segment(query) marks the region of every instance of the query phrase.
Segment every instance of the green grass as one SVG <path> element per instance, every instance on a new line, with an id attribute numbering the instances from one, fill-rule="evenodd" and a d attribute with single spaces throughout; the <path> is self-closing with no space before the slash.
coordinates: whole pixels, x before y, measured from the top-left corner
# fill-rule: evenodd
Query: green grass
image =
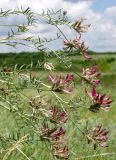
<path id="1" fill-rule="evenodd" d="M 68 140 L 68 144 L 70 151 L 70 156 L 69 160 L 77 160 L 81 157 L 86 157 L 90 155 L 116 152 L 116 106 L 115 98 L 116 100 L 116 91 L 115 87 L 116 77 L 115 68 L 116 70 L 116 55 L 100 55 L 98 56 L 94 55 L 93 57 L 94 59 L 92 63 L 100 65 L 102 72 L 101 80 L 102 86 L 98 86 L 98 90 L 112 96 L 113 100 L 112 106 L 109 112 L 100 111 L 99 113 L 93 113 L 88 110 L 88 101 L 86 104 L 82 104 L 80 108 L 77 104 L 70 108 L 69 106 L 64 106 L 67 110 L 69 114 L 70 119 L 68 120 L 68 124 L 65 126 L 67 131 Z M 110 137 L 108 142 L 109 148 L 103 149 L 98 147 L 96 151 L 93 150 L 92 146 L 87 144 L 85 137 L 81 133 L 78 128 L 84 131 L 86 124 L 87 119 L 90 126 L 94 126 L 102 123 L 105 127 L 109 129 Z M 50 144 L 45 144 L 37 141 L 35 145 L 35 138 L 39 138 L 35 136 L 32 140 L 32 142 L 21 148 L 26 155 L 32 160 L 50 160 L 54 159 L 50 157 L 49 150 L 45 146 Z M 9 112 L 5 109 L 1 107 L 0 110 L 0 134 L 7 135 L 13 132 L 20 132 L 17 126 L 17 123 L 13 114 Z M 83 65 L 92 65 L 82 60 L 80 56 L 71 56 L 72 66 L 69 72 L 73 72 L 80 71 Z M 79 79 L 75 76 L 76 87 L 74 91 L 70 96 L 70 99 L 76 100 L 80 97 L 84 95 L 84 88 L 81 84 Z M 32 75 L 39 77 L 44 80 L 46 84 L 50 85 L 48 79 L 49 71 L 43 71 L 40 70 L 36 71 L 32 71 Z M 56 58 L 50 58 L 49 61 L 53 62 L 56 69 L 55 72 L 62 72 L 64 76 L 67 72 L 64 66 L 60 65 Z M 8 158 L 8 160 L 24 160 L 26 159 L 19 151 L 14 151 Z M 46 94 L 49 104 L 59 105 L 52 93 L 43 90 L 42 95 Z M 108 156 L 88 157 L 87 160 L 116 160 L 116 155 L 110 155 Z M 22 92 L 29 98 L 32 96 L 37 95 L 37 90 L 30 89 L 26 89 Z M 27 133 L 31 134 L 32 128 L 28 125 L 21 129 L 21 130 Z M 63 100 L 68 101 L 69 99 L 69 95 L 63 94 L 58 94 Z M 23 106 L 24 111 L 29 109 L 28 103 L 25 102 Z M 2 159 L 3 153 L 0 157 Z M 2 85 L 0 82 L 0 88 Z"/>

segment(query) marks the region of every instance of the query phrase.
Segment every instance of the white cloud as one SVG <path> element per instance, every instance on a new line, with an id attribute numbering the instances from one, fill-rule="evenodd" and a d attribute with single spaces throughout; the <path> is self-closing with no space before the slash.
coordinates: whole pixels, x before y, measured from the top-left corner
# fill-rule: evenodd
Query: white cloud
<path id="1" fill-rule="evenodd" d="M 46 9 L 50 8 L 57 9 L 64 8 L 62 9 L 67 10 L 68 14 L 69 17 L 72 21 L 77 20 L 78 17 L 82 17 L 87 18 L 87 23 L 91 23 L 91 27 L 88 33 L 89 34 L 85 34 L 84 39 L 85 39 L 92 50 L 104 51 L 108 50 L 112 51 L 116 50 L 115 41 L 116 43 L 116 20 L 113 19 L 116 15 L 116 6 L 114 6 L 106 8 L 106 10 L 101 13 L 97 12 L 97 13 L 93 10 L 92 9 L 92 5 L 94 5 L 94 1 L 79 1 L 74 2 L 61 0 L 15 0 L 1 0 L 0 3 L 1 8 L 6 9 L 12 9 L 17 7 L 18 6 L 28 7 L 28 6 L 35 12 L 40 12 L 43 10 L 41 9 Z M 29 31 L 28 35 L 38 36 L 37 35 L 44 37 L 56 36 L 53 34 L 57 31 L 54 28 L 46 24 L 47 23 L 38 22 L 38 24 L 36 28 L 31 28 L 30 33 Z M 6 22 L 13 23 L 18 23 L 21 21 L 21 17 L 18 19 L 12 17 Z M 10 52 L 10 47 L 0 47 L 5 52 L 9 50 Z M 65 31 L 69 36 L 73 35 L 70 31 L 63 27 Z M 5 28 L 1 28 L 0 31 L 0 35 L 4 36 L 3 35 L 2 31 Z M 56 49 L 56 44 L 52 44 Z M 60 41 L 58 45 L 59 47 L 60 45 Z"/>
<path id="2" fill-rule="evenodd" d="M 115 46 L 116 40 L 116 21 L 114 19 L 114 14 L 110 14 L 113 13 L 115 13 L 116 11 L 114 8 L 116 8 L 116 6 L 108 8 L 106 8 L 106 9 L 103 13 L 98 16 L 99 17 L 98 19 L 96 15 L 95 18 L 96 16 L 96 22 L 95 20 L 93 24 L 91 20 L 92 25 L 89 34 L 88 32 L 88 36 L 87 38 L 90 45 L 90 48 L 100 51 L 116 51 L 116 44 Z"/>
<path id="3" fill-rule="evenodd" d="M 109 15 L 114 17 L 115 16 L 116 18 L 116 6 L 111 6 L 113 7 L 109 7 L 106 9 L 106 13 Z"/>

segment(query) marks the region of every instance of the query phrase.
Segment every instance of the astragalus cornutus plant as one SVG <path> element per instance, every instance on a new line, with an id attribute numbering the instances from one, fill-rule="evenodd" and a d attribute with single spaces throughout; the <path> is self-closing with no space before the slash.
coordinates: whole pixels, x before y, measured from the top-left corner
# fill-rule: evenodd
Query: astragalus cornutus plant
<path id="1" fill-rule="evenodd" d="M 109 96 L 104 95 L 106 94 L 97 93 L 95 88 L 92 89 L 91 97 L 92 101 L 92 106 L 91 104 L 90 110 L 94 111 L 98 111 L 100 108 L 106 111 L 108 111 L 110 108 L 112 101 L 111 97 Z"/>
<path id="2" fill-rule="evenodd" d="M 96 126 L 94 129 L 89 131 L 88 136 L 88 143 L 92 143 L 94 147 L 95 150 L 98 145 L 99 145 L 104 148 L 107 147 L 107 143 L 106 143 L 108 139 L 108 131 L 106 129 L 102 128 L 101 124 L 100 126 Z"/>
<path id="3" fill-rule="evenodd" d="M 52 74 L 50 74 L 49 78 L 52 83 L 53 83 L 52 90 L 57 92 L 61 92 L 59 93 L 63 92 L 68 93 L 68 94 L 72 92 L 73 91 L 72 82 L 74 78 L 74 76 L 70 74 L 67 74 L 65 78 L 63 79 L 61 74 L 60 74 L 56 77 Z"/>
<path id="4" fill-rule="evenodd" d="M 83 129 L 89 127 L 83 122 L 89 121 L 90 117 L 86 118 L 86 113 L 95 115 L 96 111 L 99 111 L 100 109 L 107 110 L 111 109 L 112 98 L 99 92 L 101 86 L 100 79 L 101 72 L 100 71 L 99 66 L 90 64 L 86 66 L 88 62 L 93 60 L 92 56 L 89 54 L 88 47 L 85 46 L 85 42 L 81 38 L 83 33 L 89 29 L 90 25 L 84 23 L 85 20 L 81 18 L 75 22 L 70 22 L 67 16 L 67 12 L 60 10 L 57 11 L 51 10 L 44 11 L 39 14 L 35 14 L 28 8 L 24 11 L 21 7 L 21 10 L 17 10 L 1 11 L 0 17 L 9 16 L 13 14 L 23 14 L 27 16 L 28 24 L 26 25 L 15 25 L 19 28 L 16 33 L 12 31 L 10 35 L 6 36 L 4 43 L 13 46 L 18 45 L 18 42 L 13 41 L 16 35 L 28 31 L 28 26 L 33 25 L 33 20 L 35 23 L 36 16 L 38 16 L 44 20 L 48 24 L 58 30 L 53 37 L 48 39 L 47 38 L 35 37 L 25 37 L 19 40 L 19 44 L 29 46 L 43 53 L 42 58 L 38 56 L 38 62 L 36 66 L 36 74 L 33 70 L 33 65 L 32 61 L 29 65 L 23 65 L 18 67 L 18 63 L 13 67 L 2 67 L 0 74 L 0 107 L 4 108 L 3 114 L 7 114 L 8 123 L 11 124 L 9 117 L 11 116 L 13 120 L 13 128 L 10 124 L 11 129 L 9 131 L 5 125 L 5 134 L 0 133 L 0 151 L 2 160 L 12 159 L 13 160 L 19 159 L 36 160 L 56 160 L 61 159 L 68 160 L 85 159 L 92 157 L 106 156 L 108 154 L 113 155 L 110 153 L 100 153 L 98 149 L 100 147 L 105 149 L 108 145 L 107 141 L 109 132 L 100 125 L 93 122 L 91 129 Z M 70 57 L 74 50 L 74 54 L 78 54 L 83 57 L 81 59 L 83 66 L 79 73 L 72 68 L 71 73 L 70 71 L 72 64 Z M 63 49 L 57 51 L 53 50 L 49 47 L 49 43 L 53 41 L 58 42 L 55 40 L 62 40 L 63 45 Z M 50 61 L 51 56 L 56 58 L 61 67 L 65 68 L 65 74 L 61 73 L 63 70 L 58 70 L 55 63 Z M 69 37 L 68 32 L 62 30 L 62 26 L 72 30 L 76 38 Z M 93 144 L 93 150 L 87 146 Z M 31 45 L 24 43 L 25 41 L 32 44 Z M 80 110 L 84 108 L 84 114 Z M 1 39 L 0 44 L 4 42 Z M 76 64 L 76 68 L 78 68 L 78 64 Z M 42 72 L 44 72 L 44 76 L 42 76 Z M 88 157 L 88 153 L 92 154 Z M 91 111 L 95 112 L 95 113 L 89 112 Z"/>
<path id="5" fill-rule="evenodd" d="M 99 68 L 98 66 L 93 66 L 90 68 L 85 68 L 87 69 L 83 68 L 83 72 L 82 75 L 85 81 L 86 81 L 94 86 L 95 86 L 99 85 L 100 81 L 99 79 L 98 79 L 100 75 Z"/>

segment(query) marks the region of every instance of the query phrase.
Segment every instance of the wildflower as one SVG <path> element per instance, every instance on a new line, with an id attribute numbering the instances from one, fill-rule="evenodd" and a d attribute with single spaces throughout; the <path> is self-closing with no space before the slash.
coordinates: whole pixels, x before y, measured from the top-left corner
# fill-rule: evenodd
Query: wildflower
<path id="1" fill-rule="evenodd" d="M 81 39 L 79 38 L 74 38 L 74 39 L 69 41 L 65 40 L 64 39 L 64 43 L 65 47 L 66 45 L 65 50 L 73 51 L 73 49 L 77 49 L 77 43 L 78 45 L 81 44 L 79 40 Z"/>
<path id="2" fill-rule="evenodd" d="M 69 41 L 65 40 L 64 41 L 64 45 L 66 46 L 65 49 L 66 50 L 72 51 L 74 49 L 79 49 L 79 50 L 86 60 L 89 60 L 93 58 L 89 55 L 88 51 L 88 47 L 85 46 L 84 42 L 81 42 L 80 40 L 81 36 L 78 38 L 74 38 L 74 39 Z"/>
<path id="3" fill-rule="evenodd" d="M 67 140 L 65 136 L 64 135 L 63 139 L 61 139 L 54 143 L 52 147 L 54 154 L 57 158 L 59 158 L 67 160 L 69 157 L 69 150 L 67 146 Z"/>
<path id="4" fill-rule="evenodd" d="M 85 46 L 84 42 L 82 42 L 81 45 L 76 46 L 80 49 L 80 50 L 82 54 L 86 60 L 91 60 L 93 58 L 89 55 L 88 51 L 88 47 Z"/>
<path id="5" fill-rule="evenodd" d="M 108 139 L 108 131 L 105 129 L 101 127 L 103 126 L 100 125 L 98 126 L 96 126 L 94 130 L 90 131 L 87 137 L 88 137 L 88 143 L 93 143 L 94 148 L 95 150 L 98 145 L 99 145 L 104 148 L 107 147 L 107 143 L 106 143 Z"/>
<path id="6" fill-rule="evenodd" d="M 73 51 L 74 49 L 78 49 L 79 47 L 80 45 L 81 47 L 82 42 L 80 40 L 81 36 L 80 35 L 78 39 L 77 37 L 72 40 L 69 41 L 65 40 L 64 41 L 64 45 L 66 46 L 65 50 Z"/>
<path id="7" fill-rule="evenodd" d="M 51 107 L 51 111 L 50 109 L 51 113 L 51 118 L 50 116 L 51 121 L 57 123 L 57 124 L 62 123 L 66 123 L 68 118 L 68 116 L 66 112 L 64 111 L 61 112 L 58 107 Z"/>
<path id="8" fill-rule="evenodd" d="M 66 133 L 65 128 L 64 130 L 61 126 L 60 128 L 58 128 L 52 133 L 51 133 L 50 137 L 53 139 L 57 139 L 55 140 L 60 139 L 61 136 L 65 135 L 65 131 Z"/>
<path id="9" fill-rule="evenodd" d="M 100 82 L 101 81 L 97 79 L 100 75 L 101 74 L 97 71 L 99 71 L 99 67 L 98 66 L 94 66 L 90 68 L 83 69 L 83 73 L 82 76 L 86 81 L 95 86 L 97 86 Z"/>
<path id="10" fill-rule="evenodd" d="M 93 88 L 92 91 L 91 95 L 92 101 L 93 104 L 91 105 L 90 110 L 94 112 L 98 111 L 100 108 L 106 111 L 110 109 L 110 105 L 112 101 L 111 98 L 111 97 L 104 95 L 106 94 L 101 94 L 96 92 L 95 88 Z"/>
<path id="11" fill-rule="evenodd" d="M 63 147 L 58 145 L 57 147 L 57 144 L 54 148 L 55 152 L 54 155 L 59 158 L 64 158 L 62 159 L 67 160 L 69 157 L 69 151 L 67 146 L 63 146 Z"/>
<path id="12" fill-rule="evenodd" d="M 41 138 L 44 139 L 49 139 L 51 133 L 55 131 L 56 129 L 57 128 L 50 129 L 48 125 L 49 124 L 44 123 L 41 129 Z"/>
<path id="13" fill-rule="evenodd" d="M 52 90 L 57 92 L 61 92 L 59 93 L 63 92 L 68 93 L 68 94 L 72 92 L 73 89 L 71 83 L 72 85 L 72 82 L 74 78 L 75 77 L 71 74 L 66 74 L 68 75 L 64 78 L 66 79 L 62 79 L 62 77 L 60 73 L 56 78 L 53 74 L 50 74 L 49 79 L 52 81 L 53 85 Z"/>
<path id="14" fill-rule="evenodd" d="M 84 24 L 84 21 L 87 20 L 82 18 L 77 21 L 72 25 L 73 29 L 75 29 L 79 34 L 82 33 L 87 32 L 89 27 L 90 27 L 90 23 L 89 25 Z"/>
<path id="15" fill-rule="evenodd" d="M 44 124 L 42 130 L 41 138 L 42 137 L 44 139 L 52 140 L 56 140 L 60 139 L 61 136 L 65 135 L 65 131 L 61 126 L 60 128 L 56 127 L 52 129 L 51 130 L 48 126 L 48 124 Z"/>
<path id="16" fill-rule="evenodd" d="M 44 64 L 44 68 L 51 71 L 52 70 L 54 70 L 54 67 L 52 63 L 45 62 Z"/>

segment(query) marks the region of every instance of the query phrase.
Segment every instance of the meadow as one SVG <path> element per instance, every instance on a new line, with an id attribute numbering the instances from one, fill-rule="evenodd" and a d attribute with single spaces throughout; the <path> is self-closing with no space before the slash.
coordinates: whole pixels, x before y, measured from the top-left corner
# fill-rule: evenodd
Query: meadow
<path id="1" fill-rule="evenodd" d="M 73 55 L 69 56 L 72 62 L 72 66 L 68 70 L 69 73 L 77 72 L 81 72 L 82 67 L 86 66 L 95 65 L 99 65 L 102 73 L 101 79 L 101 85 L 97 88 L 101 91 L 112 97 L 113 101 L 110 111 L 106 112 L 102 111 L 101 109 L 99 113 L 93 113 L 88 110 L 88 101 L 86 104 L 79 102 L 80 96 L 85 97 L 84 92 L 84 87 L 80 84 L 81 80 L 74 74 L 75 78 L 74 82 L 76 85 L 74 92 L 70 96 L 70 101 L 71 105 L 64 103 L 65 107 L 69 114 L 70 119 L 68 120 L 68 124 L 64 125 L 67 131 L 68 139 L 68 144 L 70 151 L 70 160 L 79 160 L 83 159 L 92 160 L 116 160 L 116 101 L 115 103 L 116 95 L 116 54 L 112 54 L 100 54 L 99 55 L 93 54 L 93 61 L 89 62 L 82 60 L 81 56 Z M 8 111 L 4 106 L 0 105 L 0 155 L 1 153 L 0 159 L 3 160 L 39 160 L 55 160 L 51 155 L 50 157 L 49 143 L 42 143 L 37 133 L 33 133 L 33 126 L 30 127 L 28 123 L 25 123 L 25 120 L 20 121 L 15 113 Z M 18 67 L 15 72 L 16 72 L 13 78 L 17 85 L 18 86 L 16 74 L 17 76 L 19 73 L 19 68 L 24 64 L 25 64 L 20 73 L 23 74 L 30 75 L 39 79 L 44 80 L 45 84 L 50 85 L 48 78 L 50 71 L 42 69 L 37 67 L 39 56 L 37 53 L 33 54 L 24 53 L 26 54 L 16 54 L 0 55 L 0 63 L 1 73 L 3 67 L 7 66 L 11 68 L 17 64 Z M 88 144 L 86 138 L 83 136 L 82 131 L 86 130 L 87 123 L 91 126 L 101 123 L 109 130 L 109 134 L 108 147 L 104 149 L 99 147 L 95 150 L 93 150 L 92 146 Z M 29 100 L 32 96 L 39 94 L 39 84 L 36 89 L 33 87 L 33 83 L 27 87 L 23 86 L 23 90 L 17 89 L 18 94 L 17 95 L 20 102 L 17 102 L 20 107 L 19 108 L 25 112 L 30 113 Z M 29 134 L 31 138 L 28 139 L 26 143 L 21 145 L 16 149 L 12 150 L 12 146 L 17 138 L 17 133 L 22 134 L 23 131 L 24 135 Z M 53 63 L 55 68 L 54 73 L 60 72 L 65 76 L 67 71 L 64 66 L 60 64 L 58 59 L 54 57 L 49 57 L 48 61 Z M 49 92 L 48 89 L 43 89 L 42 92 L 40 91 L 41 96 L 46 95 L 48 104 L 60 105 L 56 98 L 54 94 Z M 69 95 L 60 94 L 56 94 L 64 100 L 62 101 L 69 102 Z M 32 63 L 33 63 L 33 67 L 29 70 L 24 67 Z M 13 142 L 9 144 L 5 142 L 10 140 L 9 139 L 10 136 L 14 138 Z M 5 87 L 1 81 L 0 83 L 0 89 Z M 43 59 L 42 54 L 40 60 L 41 62 Z M 37 121 L 41 122 L 41 118 Z M 14 104 L 15 102 L 15 95 L 14 98 Z M 12 83 L 12 79 L 8 78 L 10 79 Z M 23 153 L 20 152 L 23 150 Z M 35 127 L 39 127 L 39 125 Z M 4 137 L 1 136 L 4 135 Z"/>

